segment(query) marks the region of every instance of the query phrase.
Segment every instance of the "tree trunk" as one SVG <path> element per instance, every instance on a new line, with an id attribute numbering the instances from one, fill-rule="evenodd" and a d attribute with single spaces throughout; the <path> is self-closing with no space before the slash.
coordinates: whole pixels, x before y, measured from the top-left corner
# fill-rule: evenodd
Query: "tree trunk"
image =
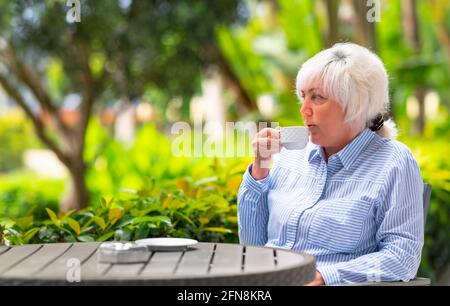
<path id="1" fill-rule="evenodd" d="M 220 49 L 215 48 L 214 52 L 215 51 L 219 65 L 219 67 L 224 76 L 225 80 L 228 84 L 234 91 L 238 97 L 238 100 L 243 108 L 247 111 L 250 111 L 258 108 L 257 107 L 256 102 L 251 98 L 249 93 L 244 87 L 238 76 L 234 72 L 228 61 L 222 53 Z"/>
<path id="2" fill-rule="evenodd" d="M 69 173 L 69 184 L 64 198 L 61 202 L 61 210 L 66 211 L 73 209 L 83 209 L 88 205 L 89 195 L 85 181 L 86 165 L 83 159 L 83 155 L 85 144 L 85 134 L 96 96 L 102 91 L 104 74 L 95 81 L 91 73 L 88 62 L 88 56 L 82 45 L 72 45 L 72 55 L 81 69 L 84 90 L 81 104 L 77 110 L 79 116 L 69 121 L 64 120 L 64 110 L 51 100 L 50 95 L 42 84 L 39 74 L 18 57 L 11 43 L 7 42 L 0 52 L 2 62 L 10 71 L 34 96 L 40 108 L 37 116 L 26 101 L 17 86 L 13 86 L 8 78 L 0 73 L 0 84 L 8 94 L 25 112 L 31 120 L 39 138 L 58 158 L 66 167 Z M 53 124 L 57 135 L 55 140 L 46 133 L 49 123 Z M 39 118 L 39 113 L 48 115 L 51 121 L 46 123 Z"/>
<path id="3" fill-rule="evenodd" d="M 63 199 L 61 203 L 61 210 L 64 212 L 74 209 L 79 210 L 87 207 L 89 199 L 89 194 L 86 185 L 85 181 L 86 165 L 81 156 L 74 156 L 71 160 L 70 165 L 66 165 L 69 172 L 69 184 Z"/>
<path id="4" fill-rule="evenodd" d="M 367 15 L 367 11 L 368 7 L 366 5 L 366 1 L 354 0 L 353 3 L 354 9 L 356 13 L 356 23 L 357 25 L 355 35 L 355 39 L 357 43 L 367 47 L 371 49 L 372 51 L 377 52 L 376 36 L 375 27 L 375 22 L 369 22 Z"/>
<path id="5" fill-rule="evenodd" d="M 440 43 L 445 50 L 447 54 L 448 60 L 450 60 L 450 33 L 446 24 L 446 19 L 448 7 L 448 0 L 430 0 L 430 7 L 431 15 L 436 27 L 436 31 L 437 37 Z"/>
<path id="6" fill-rule="evenodd" d="M 339 36 L 339 29 L 338 16 L 339 0 L 326 0 L 327 11 L 328 23 L 328 33 L 326 41 L 326 46 L 329 47 L 338 42 Z"/>
<path id="7" fill-rule="evenodd" d="M 403 0 L 402 2 L 403 24 L 405 31 L 406 38 L 409 43 L 417 56 L 421 54 L 422 46 L 421 41 L 419 33 L 419 25 L 417 13 L 417 4 L 416 0 Z M 415 127 L 414 130 L 418 131 L 419 134 L 423 134 L 425 126 L 426 121 L 425 114 L 425 97 L 426 89 L 423 83 L 418 83 L 420 84 L 416 84 L 416 97 L 418 101 L 419 105 L 419 116 L 415 123 Z"/>
<path id="8" fill-rule="evenodd" d="M 422 134 L 425 128 L 426 119 L 425 116 L 425 100 L 426 90 L 424 86 L 420 85 L 416 88 L 416 93 L 415 91 L 416 96 L 419 106 L 419 116 L 417 119 L 416 125 L 416 129 L 420 135 L 421 134 Z"/>
<path id="9" fill-rule="evenodd" d="M 268 30 L 272 31 L 276 29 L 278 22 L 278 14 L 280 7 L 280 6 L 277 0 L 269 0 L 267 3 L 267 13 L 266 20 L 268 24 Z"/>
<path id="10" fill-rule="evenodd" d="M 405 32 L 405 34 L 407 41 L 416 54 L 419 54 L 421 50 L 421 42 L 419 34 L 419 27 L 417 14 L 416 9 L 416 0 L 403 0 L 402 3 L 403 25 Z"/>

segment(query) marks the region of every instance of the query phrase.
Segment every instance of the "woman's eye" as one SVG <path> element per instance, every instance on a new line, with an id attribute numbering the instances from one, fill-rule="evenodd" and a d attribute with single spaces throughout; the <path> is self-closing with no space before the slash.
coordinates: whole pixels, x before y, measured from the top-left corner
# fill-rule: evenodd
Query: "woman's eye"
<path id="1" fill-rule="evenodd" d="M 326 99 L 326 98 L 320 95 L 313 95 L 312 98 L 312 100 L 320 103 L 324 102 Z"/>

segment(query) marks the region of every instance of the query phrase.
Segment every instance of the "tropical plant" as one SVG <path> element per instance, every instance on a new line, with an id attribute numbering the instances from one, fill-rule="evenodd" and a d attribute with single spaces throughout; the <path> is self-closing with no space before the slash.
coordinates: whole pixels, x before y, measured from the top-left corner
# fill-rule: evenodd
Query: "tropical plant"
<path id="1" fill-rule="evenodd" d="M 149 180 L 140 191 L 129 190 L 118 200 L 102 198 L 99 204 L 90 207 L 77 212 L 73 210 L 66 213 L 55 213 L 52 209 L 47 209 L 48 219 L 41 221 L 35 221 L 32 214 L 19 218 L 11 218 L 5 223 L 4 238 L 8 243 L 14 245 L 28 243 L 80 242 L 115 240 L 134 240 L 149 237 L 160 237 L 164 236 L 179 237 L 189 237 L 204 241 L 237 242 L 237 222 L 236 191 L 239 187 L 244 169 L 247 165 L 246 161 L 221 161 L 214 159 L 208 172 L 216 174 L 202 179 L 196 179 L 192 177 L 163 181 Z"/>
<path id="2" fill-rule="evenodd" d="M 0 221 L 6 217 L 19 218 L 25 216 L 32 215 L 37 220 L 42 220 L 48 218 L 45 208 L 49 208 L 53 210 L 57 210 L 59 205 L 58 203 L 64 189 L 64 182 L 59 179 L 42 178 L 32 173 L 25 171 L 17 171 L 6 175 L 0 175 Z"/>
<path id="3" fill-rule="evenodd" d="M 41 146 L 37 139 L 32 132 L 32 126 L 21 111 L 17 110 L 7 111 L 3 116 L 0 116 L 0 172 L 8 172 L 22 167 L 22 156 L 26 149 L 33 148 L 39 148 Z"/>
<path id="4" fill-rule="evenodd" d="M 411 139 L 404 137 L 402 140 L 411 148 L 421 170 L 424 182 L 431 184 L 432 190 L 430 205 L 426 222 L 425 235 L 425 243 L 422 256 L 422 263 L 420 269 L 420 274 L 429 276 L 434 280 L 443 281 L 441 273 L 450 268 L 450 161 L 446 158 L 447 150 L 447 141 L 442 139 Z"/>

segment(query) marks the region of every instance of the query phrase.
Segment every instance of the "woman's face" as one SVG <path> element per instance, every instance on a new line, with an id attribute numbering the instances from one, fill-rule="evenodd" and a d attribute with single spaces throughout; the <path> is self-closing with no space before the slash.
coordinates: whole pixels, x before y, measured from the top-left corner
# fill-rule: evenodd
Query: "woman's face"
<path id="1" fill-rule="evenodd" d="M 308 128 L 310 137 L 312 143 L 322 146 L 325 150 L 326 155 L 329 156 L 337 152 L 347 145 L 357 134 L 351 129 L 349 125 L 345 123 L 345 114 L 341 106 L 335 100 L 325 95 L 318 82 L 314 82 L 307 88 L 302 88 L 300 93 L 302 100 L 301 112 L 305 124 Z"/>

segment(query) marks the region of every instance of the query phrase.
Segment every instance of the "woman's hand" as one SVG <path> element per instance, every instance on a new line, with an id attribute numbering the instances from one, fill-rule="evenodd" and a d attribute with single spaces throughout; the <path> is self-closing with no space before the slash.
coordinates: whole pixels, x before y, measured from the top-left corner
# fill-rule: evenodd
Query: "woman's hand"
<path id="1" fill-rule="evenodd" d="M 306 286 L 320 286 L 325 285 L 324 279 L 322 277 L 321 273 L 318 271 L 316 271 L 315 279 L 311 282 L 305 285 Z"/>
<path id="2" fill-rule="evenodd" d="M 280 135 L 278 130 L 271 128 L 265 128 L 258 132 L 255 136 L 252 145 L 255 155 L 255 160 L 252 167 L 251 175 L 257 180 L 263 179 L 268 175 L 269 171 L 269 165 L 272 158 L 273 154 L 279 153 L 281 149 L 280 142 Z"/>

